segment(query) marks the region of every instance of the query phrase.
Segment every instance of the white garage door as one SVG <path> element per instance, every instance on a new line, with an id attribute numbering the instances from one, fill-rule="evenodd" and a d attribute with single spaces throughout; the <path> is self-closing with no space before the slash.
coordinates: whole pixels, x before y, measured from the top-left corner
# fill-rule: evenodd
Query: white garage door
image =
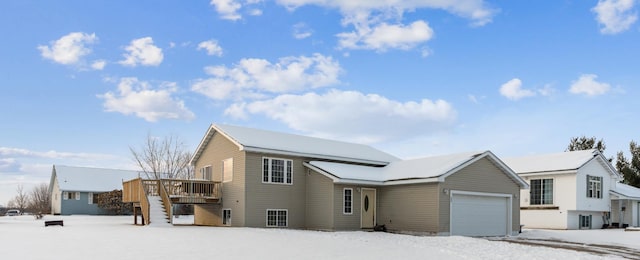
<path id="1" fill-rule="evenodd" d="M 451 229 L 450 231 L 452 235 L 477 236 L 501 236 L 508 235 L 509 199 L 505 197 L 459 194 L 453 194 L 451 206 Z"/>

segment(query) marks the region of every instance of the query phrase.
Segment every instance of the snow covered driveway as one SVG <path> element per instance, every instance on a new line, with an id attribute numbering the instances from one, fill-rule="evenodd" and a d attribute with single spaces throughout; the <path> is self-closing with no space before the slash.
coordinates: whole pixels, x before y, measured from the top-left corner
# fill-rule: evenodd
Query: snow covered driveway
<path id="1" fill-rule="evenodd" d="M 105 217 L 95 216 L 45 216 L 45 220 L 64 219 L 64 227 L 56 226 L 44 227 L 43 220 L 36 220 L 28 215 L 18 217 L 0 217 L 0 248 L 2 248 L 2 259 L 211 259 L 219 258 L 232 259 L 546 259 L 621 259 L 615 256 L 604 256 L 591 253 L 545 247 L 537 247 L 478 238 L 458 237 L 426 237 L 374 232 L 326 232 L 274 229 L 198 227 L 192 226 L 157 227 L 132 225 L 132 216 Z M 632 232 L 639 236 L 640 232 Z"/>

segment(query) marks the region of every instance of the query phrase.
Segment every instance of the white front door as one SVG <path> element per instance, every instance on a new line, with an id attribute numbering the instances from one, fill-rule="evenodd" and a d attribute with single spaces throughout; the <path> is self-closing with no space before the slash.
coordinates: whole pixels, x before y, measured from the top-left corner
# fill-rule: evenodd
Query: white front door
<path id="1" fill-rule="evenodd" d="M 361 228 L 374 228 L 376 221 L 376 189 L 362 188 L 361 199 Z"/>

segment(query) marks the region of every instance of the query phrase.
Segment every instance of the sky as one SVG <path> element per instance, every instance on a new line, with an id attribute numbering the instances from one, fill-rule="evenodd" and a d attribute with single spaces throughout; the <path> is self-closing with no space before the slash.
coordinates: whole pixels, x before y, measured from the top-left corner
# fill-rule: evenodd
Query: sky
<path id="1" fill-rule="evenodd" d="M 27 191 L 38 183 L 48 183 L 53 164 L 137 170 L 129 149 L 140 147 L 148 136 L 159 137 L 174 135 L 182 139 L 190 151 L 195 149 L 211 123 L 235 125 L 367 144 L 402 158 L 410 158 L 451 153 L 490 150 L 500 157 L 563 152 L 573 136 L 601 137 L 607 145 L 606 156 L 613 157 L 619 151 L 627 151 L 630 140 L 640 140 L 634 108 L 640 98 L 639 2 L 632 0 L 569 1 L 538 1 L 534 4 L 522 1 L 442 0 L 338 0 L 84 1 L 45 1 L 11 0 L 0 3 L 0 158 L 0 205 L 13 198 L 19 184 Z"/>

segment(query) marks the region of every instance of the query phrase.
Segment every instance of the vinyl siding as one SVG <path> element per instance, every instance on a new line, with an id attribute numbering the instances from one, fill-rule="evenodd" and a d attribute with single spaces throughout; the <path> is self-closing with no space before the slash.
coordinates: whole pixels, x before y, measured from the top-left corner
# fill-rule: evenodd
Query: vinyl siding
<path id="1" fill-rule="evenodd" d="M 334 212 L 333 216 L 335 220 L 334 228 L 337 230 L 357 230 L 361 228 L 361 193 L 360 188 L 369 188 L 365 186 L 334 185 L 333 196 Z M 344 188 L 352 188 L 353 191 L 352 196 L 352 214 L 348 215 L 343 213 L 343 196 Z M 378 203 L 377 199 L 375 203 Z"/>
<path id="2" fill-rule="evenodd" d="M 110 212 L 98 207 L 97 202 L 94 202 L 97 204 L 89 204 L 88 202 L 89 196 L 89 192 L 80 192 L 80 200 L 72 199 L 64 200 L 63 198 L 61 201 L 61 210 L 60 215 L 103 215 L 110 214 Z M 73 190 L 68 192 L 74 192 Z M 62 196 L 62 194 L 59 195 Z"/>
<path id="3" fill-rule="evenodd" d="M 383 187 L 378 193 L 378 224 L 384 224 L 390 230 L 438 233 L 438 201 L 439 191 L 438 184 L 434 183 L 428 184 L 418 184 L 390 186 Z"/>
<path id="4" fill-rule="evenodd" d="M 334 186 L 332 180 L 312 170 L 308 170 L 309 172 L 306 179 L 306 207 L 305 212 L 306 218 L 305 223 L 305 227 L 310 229 L 329 230 L 334 230 L 334 224 L 333 220 L 334 210 L 334 191 L 333 193 Z"/>
<path id="5" fill-rule="evenodd" d="M 266 227 L 266 209 L 288 209 L 288 228 L 305 228 L 305 207 L 306 169 L 303 165 L 303 158 L 250 152 L 246 154 L 245 170 L 246 198 L 245 226 L 250 227 Z M 262 160 L 264 157 L 284 159 L 292 160 L 293 166 L 292 184 L 275 184 L 262 182 Z"/>
<path id="6" fill-rule="evenodd" d="M 233 180 L 222 184 L 222 204 L 218 206 L 206 205 L 198 205 L 194 206 L 195 218 L 195 224 L 200 225 L 222 225 L 221 217 L 222 213 L 222 207 L 232 209 L 232 218 L 231 222 L 233 226 L 245 226 L 245 209 L 246 205 L 245 194 L 245 159 L 246 155 L 244 151 L 241 151 L 237 145 L 218 133 L 214 133 L 213 137 L 209 141 L 200 157 L 195 163 L 196 178 L 203 178 L 199 170 L 205 166 L 211 165 L 214 180 L 222 180 L 222 168 L 223 160 L 233 158 Z M 198 213 L 203 213 L 202 217 L 197 216 Z"/>
<path id="7" fill-rule="evenodd" d="M 492 193 L 512 194 L 515 195 L 520 194 L 520 188 L 518 184 L 487 158 L 483 158 L 447 177 L 444 183 L 440 183 L 438 191 L 445 189 L 452 190 Z M 449 233 L 450 219 L 450 195 L 439 196 L 439 220 L 440 232 L 445 233 Z M 517 231 L 520 227 L 520 200 L 514 197 L 512 200 L 512 230 Z"/>

